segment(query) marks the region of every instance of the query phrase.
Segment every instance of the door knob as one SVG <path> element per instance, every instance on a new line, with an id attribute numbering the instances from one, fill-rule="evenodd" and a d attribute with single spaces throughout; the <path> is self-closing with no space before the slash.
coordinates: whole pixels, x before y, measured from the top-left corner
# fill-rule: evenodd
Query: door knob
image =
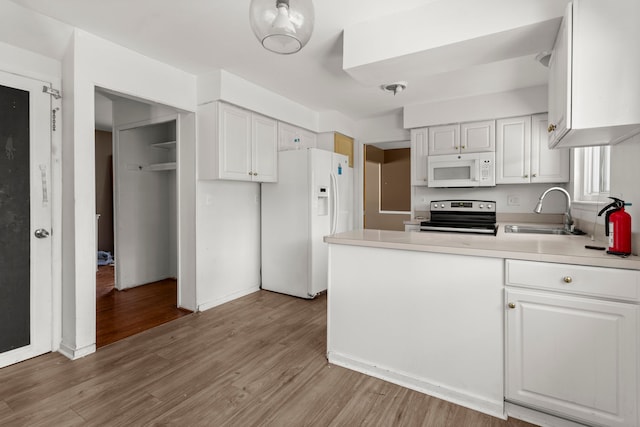
<path id="1" fill-rule="evenodd" d="M 35 237 L 40 238 L 38 239 L 46 238 L 49 236 L 49 232 L 47 230 L 40 228 L 41 229 L 37 229 L 34 233 Z"/>
<path id="2" fill-rule="evenodd" d="M 549 133 L 550 133 L 556 130 L 556 125 L 552 123 L 550 125 L 549 123 L 548 130 L 547 128 L 548 132 Z"/>

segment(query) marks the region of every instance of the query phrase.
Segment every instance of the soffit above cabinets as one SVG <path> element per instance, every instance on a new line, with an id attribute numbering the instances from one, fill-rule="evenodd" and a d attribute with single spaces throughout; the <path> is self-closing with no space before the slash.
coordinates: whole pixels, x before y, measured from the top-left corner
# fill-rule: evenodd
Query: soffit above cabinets
<path id="1" fill-rule="evenodd" d="M 480 2 L 473 0 L 438 0 L 412 10 L 405 11 L 359 23 L 345 29 L 343 67 L 355 80 L 367 85 L 379 85 L 397 80 L 408 80 L 411 90 L 421 90 L 421 85 L 432 83 L 442 84 L 450 75 L 462 84 L 468 79 L 481 84 L 483 76 L 500 76 L 501 87 L 489 88 L 498 91 L 503 91 L 546 83 L 547 69 L 535 63 L 535 57 L 538 53 L 552 49 L 567 1 L 547 0 L 530 0 L 518 2 L 518 8 L 509 0 L 489 0 Z"/>

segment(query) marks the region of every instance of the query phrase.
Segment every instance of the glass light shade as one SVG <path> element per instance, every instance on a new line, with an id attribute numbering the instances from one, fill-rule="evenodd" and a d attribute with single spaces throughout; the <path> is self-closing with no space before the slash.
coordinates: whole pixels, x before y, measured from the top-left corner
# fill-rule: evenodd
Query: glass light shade
<path id="1" fill-rule="evenodd" d="M 250 22 L 253 32 L 265 48 L 278 54 L 292 54 L 302 49 L 310 39 L 314 25 L 314 8 L 311 0 L 251 0 L 250 7 Z"/>

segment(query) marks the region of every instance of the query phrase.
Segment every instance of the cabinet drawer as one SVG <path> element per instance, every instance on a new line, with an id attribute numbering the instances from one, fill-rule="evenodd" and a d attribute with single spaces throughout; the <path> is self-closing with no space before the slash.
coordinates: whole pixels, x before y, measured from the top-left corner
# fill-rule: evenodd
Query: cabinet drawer
<path id="1" fill-rule="evenodd" d="M 575 265 L 513 260 L 506 260 L 506 285 L 552 290 L 565 293 L 587 295 L 634 301 L 640 301 L 640 271 Z"/>

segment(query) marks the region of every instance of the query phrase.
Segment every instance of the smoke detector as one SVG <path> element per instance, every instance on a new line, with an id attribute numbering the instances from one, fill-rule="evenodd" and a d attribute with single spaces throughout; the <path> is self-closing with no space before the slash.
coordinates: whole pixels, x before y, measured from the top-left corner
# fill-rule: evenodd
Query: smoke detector
<path id="1" fill-rule="evenodd" d="M 395 97 L 395 95 L 401 92 L 407 88 L 407 82 L 405 81 L 398 81 L 400 82 L 396 82 L 382 85 L 381 88 L 383 91 L 393 93 Z"/>

